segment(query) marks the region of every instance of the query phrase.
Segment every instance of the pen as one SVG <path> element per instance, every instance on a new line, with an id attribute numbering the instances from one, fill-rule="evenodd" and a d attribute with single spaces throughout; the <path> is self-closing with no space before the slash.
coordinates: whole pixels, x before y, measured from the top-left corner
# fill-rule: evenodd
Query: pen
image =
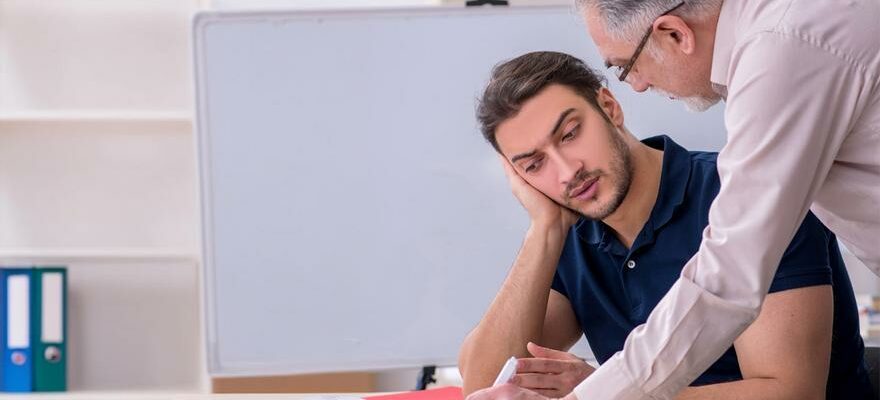
<path id="1" fill-rule="evenodd" d="M 514 376 L 516 372 L 517 360 L 515 357 L 510 357 L 507 361 L 502 368 L 493 385 L 493 387 L 506 383 Z"/>

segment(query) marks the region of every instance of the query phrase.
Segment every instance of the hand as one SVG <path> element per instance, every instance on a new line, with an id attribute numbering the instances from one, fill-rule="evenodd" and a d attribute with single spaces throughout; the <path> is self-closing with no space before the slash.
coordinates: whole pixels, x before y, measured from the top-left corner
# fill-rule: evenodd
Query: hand
<path id="1" fill-rule="evenodd" d="M 572 392 L 576 386 L 588 377 L 595 369 L 583 360 L 569 353 L 543 347 L 530 342 L 527 346 L 528 350 L 534 358 L 518 359 L 517 372 L 510 382 L 521 387 L 549 397 L 560 398 Z"/>
<path id="2" fill-rule="evenodd" d="M 559 226 L 564 234 L 577 220 L 578 216 L 567 208 L 561 206 L 526 182 L 504 156 L 498 155 L 504 169 L 513 193 L 528 213 L 533 225 L 552 226 Z"/>
<path id="3" fill-rule="evenodd" d="M 473 393 L 466 398 L 466 400 L 551 400 L 544 396 L 534 392 L 509 383 L 494 387 L 490 387 Z"/>

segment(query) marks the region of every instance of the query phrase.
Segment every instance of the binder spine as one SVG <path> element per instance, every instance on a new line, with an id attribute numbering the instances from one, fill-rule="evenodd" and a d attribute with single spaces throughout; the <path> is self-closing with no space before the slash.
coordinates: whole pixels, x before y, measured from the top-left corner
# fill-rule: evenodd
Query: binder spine
<path id="1" fill-rule="evenodd" d="M 3 372 L 0 382 L 0 390 L 10 392 L 30 392 L 33 388 L 33 369 L 32 344 L 30 336 L 30 321 L 32 309 L 31 299 L 32 283 L 32 269 L 17 269 L 3 269 L 0 273 L 0 283 L 3 287 L 4 297 L 2 324 L 4 329 L 3 339 L 0 345 L 0 356 L 2 356 Z"/>
<path id="2" fill-rule="evenodd" d="M 66 269 L 62 267 L 38 267 L 35 271 L 32 295 L 32 303 L 35 307 L 31 318 L 34 367 L 34 391 L 66 391 L 66 362 L 67 358 L 66 339 L 66 296 L 67 288 Z"/>

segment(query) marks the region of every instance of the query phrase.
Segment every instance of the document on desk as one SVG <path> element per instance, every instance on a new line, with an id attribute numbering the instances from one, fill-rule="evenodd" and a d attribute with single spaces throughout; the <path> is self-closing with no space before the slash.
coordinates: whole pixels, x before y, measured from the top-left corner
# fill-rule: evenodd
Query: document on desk
<path id="1" fill-rule="evenodd" d="M 365 397 L 364 400 L 463 400 L 462 388 L 458 387 L 445 387 L 441 388 L 407 392 L 396 394 Z"/>

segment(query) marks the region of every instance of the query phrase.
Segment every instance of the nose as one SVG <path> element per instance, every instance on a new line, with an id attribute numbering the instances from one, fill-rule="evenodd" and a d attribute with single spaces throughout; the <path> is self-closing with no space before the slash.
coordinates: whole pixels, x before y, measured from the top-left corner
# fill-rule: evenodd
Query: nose
<path id="1" fill-rule="evenodd" d="M 631 73 L 626 78 L 627 83 L 631 86 L 633 90 L 640 93 L 649 90 L 650 86 L 647 81 L 642 79 L 637 76 L 637 74 Z"/>
<path id="2" fill-rule="evenodd" d="M 558 165 L 558 175 L 559 183 L 564 186 L 574 179 L 576 175 L 582 168 L 582 163 L 574 159 L 567 157 L 560 153 L 556 152 L 551 155 L 551 159 Z"/>

